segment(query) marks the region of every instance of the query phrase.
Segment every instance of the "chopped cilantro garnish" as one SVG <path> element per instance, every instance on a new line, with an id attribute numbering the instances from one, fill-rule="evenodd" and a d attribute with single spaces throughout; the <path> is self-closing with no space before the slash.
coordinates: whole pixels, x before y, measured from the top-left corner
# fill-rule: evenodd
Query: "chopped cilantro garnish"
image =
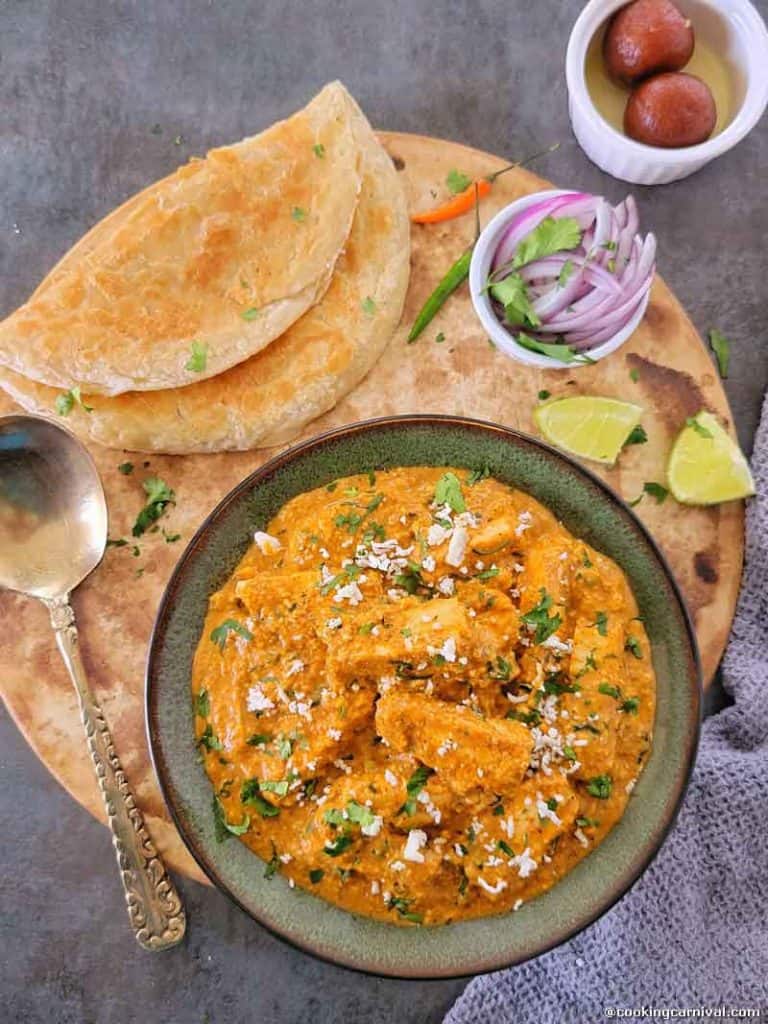
<path id="1" fill-rule="evenodd" d="M 321 143 L 317 143 L 312 146 L 314 154 L 317 158 L 322 159 L 324 158 L 326 153 L 325 146 Z"/>
<path id="2" fill-rule="evenodd" d="M 213 629 L 210 634 L 210 640 L 218 645 L 221 651 L 225 650 L 224 649 L 227 638 L 230 633 L 234 633 L 249 641 L 253 639 L 253 634 L 243 625 L 233 619 L 227 619 L 218 626 Z"/>
<path id="3" fill-rule="evenodd" d="M 435 338 L 435 344 L 441 344 L 445 342 L 445 335 L 443 331 L 439 331 Z"/>
<path id="4" fill-rule="evenodd" d="M 216 751 L 224 749 L 220 741 L 213 731 L 212 725 L 209 722 L 197 741 L 198 746 L 209 751 Z"/>
<path id="5" fill-rule="evenodd" d="M 553 603 L 545 588 L 540 588 L 540 601 L 526 613 L 520 616 L 521 622 L 534 629 L 534 642 L 539 645 L 549 638 L 558 629 L 562 622 L 561 616 L 557 613 L 550 618 L 549 611 Z"/>
<path id="6" fill-rule="evenodd" d="M 532 231 L 527 235 L 517 247 L 513 262 L 515 268 L 521 267 L 531 262 L 564 250 L 575 249 L 581 242 L 582 232 L 577 219 L 570 217 L 557 218 L 547 217 Z"/>
<path id="7" fill-rule="evenodd" d="M 640 378 L 640 373 L 636 368 L 632 368 L 629 373 L 630 379 L 634 382 L 638 382 Z"/>
<path id="8" fill-rule="evenodd" d="M 291 739 L 287 737 L 281 737 L 277 743 L 278 756 L 283 760 L 287 760 L 291 756 L 293 747 Z"/>
<path id="9" fill-rule="evenodd" d="M 557 279 L 557 286 L 561 288 L 565 287 L 574 270 L 574 266 L 572 261 L 568 258 L 563 265 Z"/>
<path id="10" fill-rule="evenodd" d="M 541 401 L 546 401 L 551 395 L 550 391 L 543 389 L 538 392 L 538 399 Z"/>
<path id="11" fill-rule="evenodd" d="M 567 364 L 582 364 L 591 363 L 595 361 L 585 353 L 577 352 L 569 345 L 562 343 L 547 343 L 536 340 L 530 337 L 520 330 L 514 338 L 521 347 Z"/>
<path id="12" fill-rule="evenodd" d="M 575 693 L 580 688 L 576 685 L 565 682 L 563 674 L 556 672 L 551 672 L 546 676 L 543 689 L 545 694 L 559 696 L 568 693 Z"/>
<path id="13" fill-rule="evenodd" d="M 638 424 L 633 429 L 624 442 L 622 447 L 638 444 L 643 444 L 648 441 L 648 437 L 647 433 L 642 425 Z"/>
<path id="14" fill-rule="evenodd" d="M 288 791 L 289 783 L 287 779 L 283 779 L 279 780 L 264 780 L 259 783 L 261 791 L 274 793 L 277 797 L 284 797 Z"/>
<path id="15" fill-rule="evenodd" d="M 124 547 L 128 545 L 128 541 L 123 538 L 114 539 L 109 537 L 106 542 L 106 547 Z"/>
<path id="16" fill-rule="evenodd" d="M 484 465 L 479 468 L 472 470 L 466 479 L 466 484 L 469 486 L 473 486 L 482 480 L 488 478 L 490 475 L 490 468 L 486 465 Z"/>
<path id="17" fill-rule="evenodd" d="M 366 315 L 371 316 L 375 314 L 377 307 L 375 302 L 371 296 L 367 296 L 361 305 L 363 310 Z"/>
<path id="18" fill-rule="evenodd" d="M 347 820 L 362 827 L 367 827 L 374 823 L 376 816 L 370 808 L 355 801 L 349 801 L 346 806 Z"/>
<path id="19" fill-rule="evenodd" d="M 492 298 L 504 307 L 506 321 L 511 325 L 519 325 L 535 328 L 541 325 L 541 321 L 534 309 L 529 297 L 527 287 L 519 273 L 512 273 L 503 279 L 490 285 L 489 291 Z"/>
<path id="20" fill-rule="evenodd" d="M 448 505 L 455 513 L 462 513 L 466 511 L 466 506 L 461 488 L 460 482 L 454 473 L 446 472 L 440 477 L 435 488 L 434 501 L 438 506 Z"/>
<path id="21" fill-rule="evenodd" d="M 620 689 L 606 682 L 601 682 L 598 687 L 598 691 L 602 694 L 609 696 L 617 700 L 621 697 L 621 693 Z"/>
<path id="22" fill-rule="evenodd" d="M 594 827 L 599 827 L 600 823 L 598 820 L 586 817 L 577 817 L 575 821 L 576 825 L 581 828 Z"/>
<path id="23" fill-rule="evenodd" d="M 512 709 L 507 712 L 505 717 L 509 720 L 515 720 L 532 727 L 538 726 L 542 721 L 541 713 L 535 708 L 527 712 L 522 712 L 515 709 Z"/>
<path id="24" fill-rule="evenodd" d="M 302 222 L 306 220 L 307 216 L 307 212 L 304 208 L 297 206 L 292 207 L 291 215 L 292 219 L 297 222 Z"/>
<path id="25" fill-rule="evenodd" d="M 205 718 L 207 718 L 210 712 L 210 704 L 208 691 L 205 689 L 201 689 L 196 696 L 195 701 L 195 711 L 198 716 Z"/>
<path id="26" fill-rule="evenodd" d="M 712 432 L 698 421 L 696 417 L 690 417 L 685 420 L 685 425 L 693 430 L 703 438 L 711 439 L 713 436 Z"/>
<path id="27" fill-rule="evenodd" d="M 409 594 L 414 595 L 421 591 L 432 593 L 433 589 L 423 578 L 421 574 L 420 567 L 415 563 L 410 562 L 402 572 L 394 576 L 393 582 L 398 586 L 402 587 Z"/>
<path id="28" fill-rule="evenodd" d="M 613 780 L 609 774 L 602 774 L 589 780 L 587 787 L 587 792 L 591 795 L 599 799 L 607 799 L 611 796 Z"/>
<path id="29" fill-rule="evenodd" d="M 624 713 L 633 714 L 637 714 L 638 712 L 640 702 L 638 697 L 631 697 L 624 700 L 620 706 L 620 711 Z"/>
<path id="30" fill-rule="evenodd" d="M 241 318 L 247 321 L 251 321 L 257 319 L 261 314 L 261 310 L 256 307 L 250 307 L 241 312 Z"/>
<path id="31" fill-rule="evenodd" d="M 185 365 L 185 369 L 191 372 L 204 372 L 207 366 L 207 362 L 208 346 L 197 340 L 193 340 L 191 346 L 191 353 L 189 359 Z"/>
<path id="32" fill-rule="evenodd" d="M 248 745 L 255 746 L 262 746 L 266 745 L 271 741 L 272 737 L 270 734 L 262 733 L 253 733 L 246 741 Z"/>
<path id="33" fill-rule="evenodd" d="M 387 905 L 389 909 L 396 910 L 403 919 L 419 924 L 423 922 L 423 916 L 413 912 L 409 909 L 413 901 L 412 899 L 408 899 L 401 897 L 390 897 Z"/>
<path id="34" fill-rule="evenodd" d="M 353 837 L 347 833 L 342 833 L 335 838 L 332 842 L 325 844 L 324 851 L 328 856 L 335 857 L 343 853 L 353 842 Z"/>
<path id="35" fill-rule="evenodd" d="M 309 872 L 309 878 L 312 884 L 316 884 L 320 882 L 324 876 L 324 869 L 311 869 Z"/>
<path id="36" fill-rule="evenodd" d="M 500 571 L 498 567 L 493 566 L 476 574 L 475 578 L 479 580 L 484 581 L 498 576 Z"/>
<path id="37" fill-rule="evenodd" d="M 242 803 L 252 806 L 256 809 L 260 816 L 266 818 L 279 816 L 280 808 L 266 800 L 260 795 L 260 790 L 265 788 L 265 783 L 260 783 L 258 779 L 252 778 L 242 783 L 240 797 Z"/>
<path id="38" fill-rule="evenodd" d="M 722 379 L 726 379 L 728 375 L 730 352 L 730 341 L 718 329 L 711 329 L 709 332 L 709 342 L 717 361 L 719 373 Z"/>
<path id="39" fill-rule="evenodd" d="M 147 502 L 138 515 L 132 529 L 132 533 L 134 537 L 140 536 L 157 520 L 162 516 L 168 505 L 175 503 L 175 493 L 160 477 L 148 477 L 143 483 L 143 488 L 147 496 Z"/>
<path id="40" fill-rule="evenodd" d="M 578 759 L 575 751 L 573 747 L 569 745 L 565 745 L 563 748 L 563 754 L 567 760 L 574 762 Z"/>
<path id="41" fill-rule="evenodd" d="M 646 482 L 643 487 L 643 491 L 653 497 L 658 504 L 662 504 L 668 496 L 669 492 L 667 488 L 660 484 L 655 482 Z"/>
<path id="42" fill-rule="evenodd" d="M 272 847 L 272 857 L 265 867 L 264 876 L 265 879 L 269 879 L 273 877 L 279 869 L 280 862 L 277 850 L 273 842 Z"/>
<path id="43" fill-rule="evenodd" d="M 89 413 L 93 411 L 93 407 L 86 404 L 83 400 L 81 394 L 80 386 L 76 386 L 57 396 L 55 403 L 55 411 L 61 416 L 68 416 L 76 404 L 80 405 L 83 410 Z"/>
<path id="44" fill-rule="evenodd" d="M 433 770 L 421 764 L 411 775 L 406 784 L 406 790 L 408 798 L 403 806 L 399 809 L 398 813 L 404 813 L 409 816 L 414 815 L 416 808 L 416 799 L 426 784 L 427 780 L 433 774 Z"/>
<path id="45" fill-rule="evenodd" d="M 231 834 L 238 835 L 244 834 L 250 826 L 250 816 L 246 813 L 241 824 L 232 824 L 228 822 L 225 810 L 221 802 L 217 796 L 213 796 L 213 805 L 214 829 L 216 841 L 220 843 L 228 839 Z"/>
<path id="46" fill-rule="evenodd" d="M 131 461 L 127 461 L 118 465 L 118 470 L 121 474 L 126 475 L 130 475 L 133 471 L 134 465 Z"/>
<path id="47" fill-rule="evenodd" d="M 514 850 L 510 846 L 505 840 L 499 840 L 497 843 L 497 847 L 506 855 L 509 857 L 514 857 L 515 855 Z"/>
<path id="48" fill-rule="evenodd" d="M 600 635 L 604 637 L 607 636 L 607 631 L 608 615 L 603 611 L 598 611 L 596 615 L 595 627 Z"/>
<path id="49" fill-rule="evenodd" d="M 511 666 L 508 660 L 499 655 L 494 662 L 487 662 L 486 669 L 490 678 L 508 682 L 511 676 Z"/>
<path id="50" fill-rule="evenodd" d="M 628 635 L 625 642 L 625 650 L 631 653 L 637 660 L 642 659 L 643 656 L 640 641 L 635 637 L 631 635 Z"/>
<path id="51" fill-rule="evenodd" d="M 472 183 L 471 179 L 465 174 L 455 169 L 451 169 L 446 178 L 446 186 L 452 194 L 458 194 L 465 191 Z"/>
<path id="52" fill-rule="evenodd" d="M 363 623 L 359 628 L 357 632 L 361 635 L 369 635 L 375 627 L 375 623 L 373 622 Z"/>
<path id="53" fill-rule="evenodd" d="M 499 803 L 494 806 L 492 811 L 493 815 L 498 816 L 502 816 L 505 812 L 505 808 L 503 803 Z"/>

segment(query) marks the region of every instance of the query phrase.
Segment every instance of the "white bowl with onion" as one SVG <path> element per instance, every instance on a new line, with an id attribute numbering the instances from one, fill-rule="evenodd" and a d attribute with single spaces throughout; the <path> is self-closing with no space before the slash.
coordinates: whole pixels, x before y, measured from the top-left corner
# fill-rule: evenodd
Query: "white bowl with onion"
<path id="1" fill-rule="evenodd" d="M 496 347 L 521 363 L 546 369 L 573 368 L 595 362 L 616 351 L 634 333 L 646 310 L 655 269 L 656 239 L 651 233 L 641 238 L 636 205 L 631 195 L 615 207 L 602 197 L 568 190 L 547 190 L 522 197 L 499 212 L 483 230 L 474 248 L 469 275 L 470 292 L 477 315 Z"/>

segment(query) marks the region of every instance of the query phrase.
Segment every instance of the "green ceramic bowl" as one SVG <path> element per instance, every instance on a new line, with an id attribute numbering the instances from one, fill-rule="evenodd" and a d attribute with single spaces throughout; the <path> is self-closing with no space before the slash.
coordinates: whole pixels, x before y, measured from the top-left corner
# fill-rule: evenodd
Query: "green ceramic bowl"
<path id="1" fill-rule="evenodd" d="M 700 723 L 700 669 L 693 630 L 677 585 L 654 542 L 635 516 L 601 481 L 573 461 L 536 440 L 497 425 L 457 417 L 405 416 L 358 423 L 317 437 L 277 456 L 237 486 L 203 523 L 180 560 L 161 603 L 151 643 L 146 682 L 147 729 L 155 768 L 172 816 L 189 849 L 209 878 L 257 921 L 300 948 L 336 963 L 378 974 L 414 978 L 452 977 L 489 971 L 529 959 L 557 945 L 591 923 L 625 893 L 651 861 L 675 818 L 694 759 Z M 658 686 L 655 736 L 651 756 L 620 823 L 601 844 L 556 886 L 515 913 L 435 928 L 405 928 L 353 915 L 289 885 L 281 875 L 265 880 L 263 862 L 239 841 L 215 842 L 210 784 L 196 756 L 190 689 L 191 663 L 205 617 L 208 597 L 226 581 L 258 530 L 294 495 L 343 476 L 368 470 L 409 465 L 487 466 L 495 477 L 525 491 L 551 509 L 570 530 L 616 561 L 629 577 L 650 637 Z"/>

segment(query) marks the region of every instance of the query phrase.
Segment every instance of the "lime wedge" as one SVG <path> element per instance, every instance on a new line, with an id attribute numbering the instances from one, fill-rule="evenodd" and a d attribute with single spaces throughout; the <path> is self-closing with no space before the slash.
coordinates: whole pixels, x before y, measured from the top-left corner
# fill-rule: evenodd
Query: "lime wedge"
<path id="1" fill-rule="evenodd" d="M 640 406 L 606 397 L 582 395 L 561 399 L 554 399 L 537 406 L 534 412 L 534 419 L 545 438 L 554 445 L 569 453 L 591 460 L 606 464 L 614 463 L 630 433 L 638 425 L 643 411 Z"/>
<path id="2" fill-rule="evenodd" d="M 668 484 L 673 495 L 680 503 L 696 505 L 710 505 L 754 495 L 754 483 L 748 463 L 737 444 L 725 431 L 714 416 L 704 410 L 688 421 L 673 444 L 667 467 Z"/>

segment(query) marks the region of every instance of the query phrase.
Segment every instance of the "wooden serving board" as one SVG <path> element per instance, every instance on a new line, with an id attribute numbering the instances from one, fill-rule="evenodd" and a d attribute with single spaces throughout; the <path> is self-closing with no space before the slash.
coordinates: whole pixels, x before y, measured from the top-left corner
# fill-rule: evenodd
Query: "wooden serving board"
<path id="1" fill-rule="evenodd" d="M 620 495 L 633 500 L 647 481 L 662 481 L 671 440 L 686 418 L 704 407 L 717 414 L 732 431 L 732 419 L 724 391 L 706 349 L 679 303 L 660 279 L 654 285 L 646 317 L 629 343 L 597 366 L 545 372 L 515 363 L 491 347 L 474 314 L 464 285 L 414 345 L 406 345 L 407 330 L 428 294 L 474 235 L 472 214 L 443 225 L 413 228 L 412 277 L 402 324 L 379 363 L 353 394 L 308 428 L 306 436 L 363 418 L 407 412 L 443 412 L 493 420 L 536 434 L 532 413 L 541 388 L 555 396 L 591 393 L 632 400 L 644 406 L 648 443 L 627 448 L 613 469 L 591 465 Z M 111 537 L 127 537 L 143 500 L 142 481 L 149 474 L 161 475 L 176 492 L 177 502 L 162 522 L 169 533 L 181 533 L 182 541 L 168 545 L 160 532 L 142 538 L 140 556 L 134 557 L 130 546 L 109 549 L 101 565 L 74 595 L 84 660 L 111 727 L 127 775 L 158 846 L 169 865 L 195 878 L 202 878 L 169 818 L 150 764 L 144 726 L 143 677 L 150 629 L 163 589 L 184 544 L 214 505 L 238 482 L 274 453 L 265 451 L 203 456 L 132 456 L 136 469 L 129 477 L 117 472 L 123 453 L 91 446 L 108 496 Z M 58 657 L 45 609 L 36 601 L 5 592 L 0 595 L 0 617 L 4 625 L 0 650 L 0 688 L 12 716 L 39 757 L 76 799 L 103 821 L 103 807 L 84 745 L 75 695 Z M 671 498 L 659 506 L 648 496 L 635 509 L 664 549 L 680 584 L 696 624 L 706 681 L 710 681 L 724 648 L 736 602 L 743 557 L 743 504 L 696 509 L 679 506 Z M 445 195 L 444 178 L 453 167 L 475 178 L 501 168 L 504 160 L 455 144 L 421 136 L 387 133 L 381 136 L 402 176 L 412 210 L 426 208 Z M 514 198 L 549 184 L 521 169 L 503 176 L 481 208 L 483 223 Z M 0 414 L 15 410 L 11 401 L 0 397 Z"/>

